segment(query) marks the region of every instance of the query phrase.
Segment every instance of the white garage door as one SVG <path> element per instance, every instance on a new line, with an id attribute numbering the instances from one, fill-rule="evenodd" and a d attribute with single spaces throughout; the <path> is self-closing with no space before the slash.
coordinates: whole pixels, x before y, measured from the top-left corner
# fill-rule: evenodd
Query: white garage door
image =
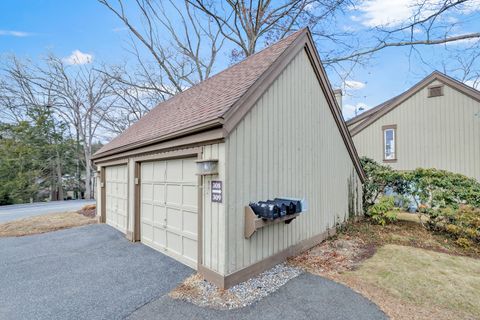
<path id="1" fill-rule="evenodd" d="M 185 159 L 176 159 L 141 163 L 141 241 L 147 245 L 159 250 L 195 269 L 197 262 L 197 210 L 197 177 L 195 173 L 195 157 Z"/>
<path id="2" fill-rule="evenodd" d="M 117 166 L 105 167 L 105 174 L 106 212 L 106 223 L 114 227 L 120 231 L 126 234 L 127 218 L 127 200 L 128 196 L 127 189 L 127 183 L 128 171 L 126 165 L 121 165 Z"/>

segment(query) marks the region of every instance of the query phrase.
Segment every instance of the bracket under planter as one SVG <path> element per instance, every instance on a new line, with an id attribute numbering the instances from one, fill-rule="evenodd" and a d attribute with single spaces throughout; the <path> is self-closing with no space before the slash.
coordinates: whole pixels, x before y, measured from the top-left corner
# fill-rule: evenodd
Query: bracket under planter
<path id="1" fill-rule="evenodd" d="M 249 239 L 257 230 L 269 225 L 275 224 L 283 222 L 287 225 L 302 213 L 297 213 L 285 216 L 271 220 L 263 219 L 258 217 L 251 208 L 250 206 L 245 206 L 245 226 L 244 235 L 246 239 Z"/>

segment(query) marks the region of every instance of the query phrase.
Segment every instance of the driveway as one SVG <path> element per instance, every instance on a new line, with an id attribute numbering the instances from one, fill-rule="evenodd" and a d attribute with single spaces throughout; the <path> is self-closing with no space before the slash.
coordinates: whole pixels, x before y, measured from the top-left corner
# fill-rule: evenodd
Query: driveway
<path id="1" fill-rule="evenodd" d="M 139 243 L 130 243 L 121 233 L 106 225 L 100 224 L 59 231 L 46 234 L 14 238 L 0 238 L 0 320 L 15 319 L 122 319 L 143 305 L 168 293 L 180 282 L 195 271 L 180 263 Z"/>
<path id="2" fill-rule="evenodd" d="M 0 206 L 0 223 L 7 222 L 15 220 L 32 216 L 54 213 L 67 212 L 72 211 L 76 211 L 80 209 L 84 206 L 90 204 L 95 204 L 95 200 L 70 200 L 68 201 L 60 201 L 44 202 L 25 204 L 12 205 Z"/>
<path id="3" fill-rule="evenodd" d="M 304 274 L 290 281 L 276 292 L 249 307 L 230 311 L 219 311 L 195 306 L 189 303 L 169 298 L 167 293 L 195 271 L 180 263 L 139 243 L 131 243 L 120 233 L 107 225 L 99 224 L 59 231 L 46 234 L 14 238 L 0 238 L 0 319 L 181 319 L 299 319 L 386 319 L 385 315 L 372 303 L 343 285 L 309 274 Z"/>
<path id="4" fill-rule="evenodd" d="M 171 299 L 167 295 L 140 308 L 126 319 L 132 320 L 155 319 L 184 320 L 188 319 L 203 320 L 219 320 L 223 319 L 236 320 L 336 320 L 373 320 L 388 319 L 384 313 L 374 304 L 364 297 L 354 292 L 350 288 L 318 276 L 306 273 L 291 280 L 277 291 L 262 300 L 248 307 L 229 311 L 224 311 L 201 308 L 185 302 Z"/>

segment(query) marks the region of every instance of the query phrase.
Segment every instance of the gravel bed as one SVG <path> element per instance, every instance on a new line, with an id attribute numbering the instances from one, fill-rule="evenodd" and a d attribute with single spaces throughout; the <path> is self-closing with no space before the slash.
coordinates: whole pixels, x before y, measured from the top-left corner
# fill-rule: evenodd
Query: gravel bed
<path id="1" fill-rule="evenodd" d="M 292 279 L 303 273 L 302 269 L 281 263 L 257 276 L 226 290 L 220 290 L 214 285 L 203 279 L 197 274 L 188 278 L 178 287 L 169 294 L 172 298 L 184 300 L 202 307 L 208 307 L 221 310 L 235 309 L 245 307 L 255 302 L 260 300 L 278 289 Z"/>

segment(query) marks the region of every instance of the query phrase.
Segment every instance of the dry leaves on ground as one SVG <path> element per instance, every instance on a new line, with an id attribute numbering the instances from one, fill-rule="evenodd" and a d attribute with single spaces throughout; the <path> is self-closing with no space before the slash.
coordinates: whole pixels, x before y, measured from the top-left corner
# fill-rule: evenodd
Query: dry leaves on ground
<path id="1" fill-rule="evenodd" d="M 97 218 L 90 218 L 75 212 L 68 212 L 66 213 L 61 213 L 49 214 L 31 217 L 0 224 L 0 237 L 14 237 L 21 236 L 44 233 L 68 228 L 80 226 L 97 223 Z"/>
<path id="2" fill-rule="evenodd" d="M 415 286 L 406 289 L 402 287 L 385 288 L 367 279 L 357 271 L 365 263 L 371 261 L 378 248 L 391 244 L 397 244 L 422 252 L 416 248 L 429 249 L 424 253 L 433 252 L 455 259 L 459 254 L 478 258 L 478 248 L 460 248 L 444 236 L 432 234 L 426 230 L 418 223 L 410 221 L 401 221 L 396 224 L 384 227 L 373 225 L 365 221 L 349 224 L 345 229 L 336 236 L 294 258 L 289 259 L 289 263 L 314 274 L 320 275 L 345 285 L 368 298 L 375 303 L 392 319 L 402 320 L 413 319 L 446 319 L 474 319 L 473 315 L 460 307 L 455 310 L 444 308 L 433 303 L 424 303 L 420 305 L 415 299 L 408 300 L 392 294 L 392 289 L 402 292 L 409 291 L 409 295 L 415 295 Z M 394 274 L 399 275 L 400 270 L 391 270 Z M 405 262 L 408 266 L 409 257 L 405 256 Z M 401 276 L 408 278 L 410 274 L 402 274 Z M 365 274 L 372 274 L 368 270 Z M 408 270 L 406 266 L 403 271 Z M 379 272 L 379 276 L 383 273 Z"/>

